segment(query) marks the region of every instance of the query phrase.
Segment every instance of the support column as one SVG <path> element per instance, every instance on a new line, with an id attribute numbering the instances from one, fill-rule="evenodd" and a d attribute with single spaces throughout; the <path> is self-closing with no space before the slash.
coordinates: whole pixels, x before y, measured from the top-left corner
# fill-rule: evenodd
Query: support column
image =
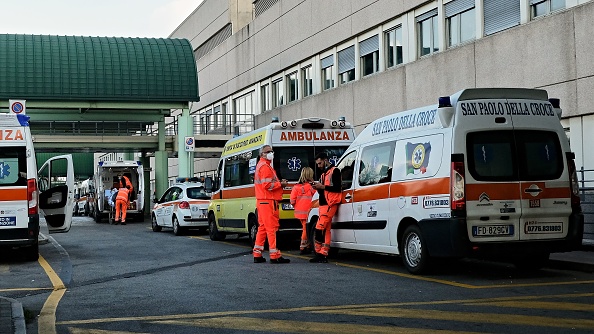
<path id="1" fill-rule="evenodd" d="M 185 136 L 193 137 L 193 125 L 192 118 L 189 113 L 189 109 L 184 108 L 181 115 L 178 118 L 178 128 L 177 135 L 178 147 L 179 177 L 192 177 L 194 174 L 194 168 L 193 164 L 194 158 L 194 152 L 185 152 Z"/>
<path id="2" fill-rule="evenodd" d="M 167 190 L 168 186 L 168 154 L 166 150 L 166 146 L 165 141 L 166 138 L 165 133 L 165 124 L 164 120 L 158 122 L 158 145 L 159 147 L 157 152 L 155 152 L 155 165 L 154 169 L 155 183 L 155 195 L 158 199 Z"/>

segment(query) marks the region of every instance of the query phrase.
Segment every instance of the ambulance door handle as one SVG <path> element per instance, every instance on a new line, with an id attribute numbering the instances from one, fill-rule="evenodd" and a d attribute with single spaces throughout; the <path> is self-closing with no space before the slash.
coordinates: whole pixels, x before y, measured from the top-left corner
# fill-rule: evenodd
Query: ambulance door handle
<path id="1" fill-rule="evenodd" d="M 348 201 L 350 201 L 352 197 L 353 196 L 349 193 L 348 192 L 345 196 L 345 200 Z"/>
<path id="2" fill-rule="evenodd" d="M 510 216 L 502 216 L 501 215 L 500 220 L 509 220 L 510 218 Z"/>
<path id="3" fill-rule="evenodd" d="M 479 218 L 481 221 L 488 221 L 490 218 L 487 216 L 483 216 Z"/>

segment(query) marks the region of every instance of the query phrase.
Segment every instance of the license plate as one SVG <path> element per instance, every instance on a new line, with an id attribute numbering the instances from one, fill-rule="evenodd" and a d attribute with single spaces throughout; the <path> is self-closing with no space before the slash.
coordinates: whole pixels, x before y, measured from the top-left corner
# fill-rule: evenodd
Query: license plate
<path id="1" fill-rule="evenodd" d="M 294 210 L 294 207 L 289 203 L 281 203 L 283 211 L 284 210 Z"/>
<path id="2" fill-rule="evenodd" d="M 16 226 L 16 217 L 0 217 L 0 226 Z"/>
<path id="3" fill-rule="evenodd" d="M 473 226 L 472 230 L 473 232 L 473 236 L 477 237 L 500 236 L 510 236 L 514 234 L 514 229 L 513 225 L 484 225 L 482 226 Z"/>

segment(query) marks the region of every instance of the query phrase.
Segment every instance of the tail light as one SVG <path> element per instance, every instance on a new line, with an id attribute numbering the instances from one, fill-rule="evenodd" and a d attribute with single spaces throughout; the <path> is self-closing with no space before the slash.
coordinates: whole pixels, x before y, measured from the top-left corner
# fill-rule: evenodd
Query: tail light
<path id="1" fill-rule="evenodd" d="M 570 179 L 571 201 L 571 205 L 573 212 L 577 212 L 581 211 L 579 191 L 579 187 L 576 168 L 574 160 L 575 156 L 573 152 L 568 152 L 570 153 L 566 153 L 567 162 Z"/>
<path id="2" fill-rule="evenodd" d="M 450 198 L 452 217 L 464 217 L 466 214 L 465 182 L 465 173 L 464 156 L 461 154 L 453 154 L 452 157 L 450 177 Z"/>
<path id="3" fill-rule="evenodd" d="M 189 202 L 185 201 L 181 201 L 183 202 L 180 202 L 179 207 L 181 209 L 189 209 L 190 207 Z"/>
<path id="4" fill-rule="evenodd" d="M 29 215 L 33 215 L 38 214 L 38 195 L 36 181 L 35 179 L 28 179 L 27 182 L 27 191 L 28 209 L 28 213 Z"/>

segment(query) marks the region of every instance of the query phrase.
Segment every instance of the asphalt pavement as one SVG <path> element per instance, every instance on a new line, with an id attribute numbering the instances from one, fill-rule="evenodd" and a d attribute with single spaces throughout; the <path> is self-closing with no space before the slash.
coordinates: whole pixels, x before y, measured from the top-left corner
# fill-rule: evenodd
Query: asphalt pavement
<path id="1" fill-rule="evenodd" d="M 548 266 L 546 267 L 567 270 L 573 270 L 594 273 L 594 240 L 584 240 L 582 249 L 578 251 L 563 253 L 557 253 L 551 254 Z M 0 296 L 0 334 L 26 334 L 26 324 L 22 304 L 17 300 Z M 40 243 L 47 243 L 48 241 L 44 234 L 40 234 Z"/>

